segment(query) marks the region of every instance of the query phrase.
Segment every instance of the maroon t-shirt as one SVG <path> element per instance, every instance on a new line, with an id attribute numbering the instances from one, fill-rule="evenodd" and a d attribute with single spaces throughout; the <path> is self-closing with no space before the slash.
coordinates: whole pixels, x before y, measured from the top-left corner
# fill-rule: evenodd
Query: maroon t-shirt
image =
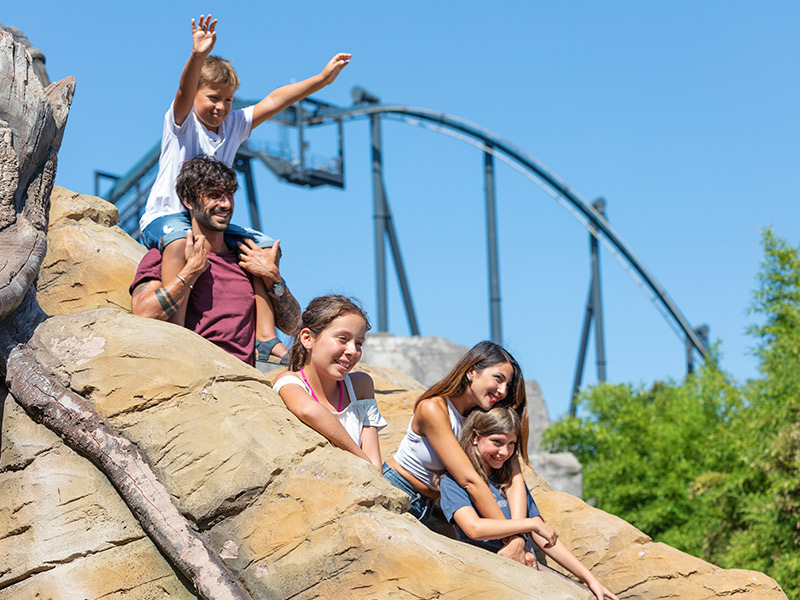
<path id="1" fill-rule="evenodd" d="M 255 297 L 251 275 L 238 266 L 238 256 L 234 251 L 217 254 L 208 252 L 209 267 L 196 281 L 188 299 L 185 326 L 248 364 L 254 364 L 255 325 Z M 140 284 L 153 279 L 160 280 L 162 254 L 156 249 L 150 249 L 140 262 L 134 281 L 130 288 L 131 292 Z"/>

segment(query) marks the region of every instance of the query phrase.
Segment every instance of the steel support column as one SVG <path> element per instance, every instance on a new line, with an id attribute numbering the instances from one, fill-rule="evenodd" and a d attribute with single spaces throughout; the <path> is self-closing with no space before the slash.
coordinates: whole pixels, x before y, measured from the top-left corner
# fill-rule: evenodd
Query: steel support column
<path id="1" fill-rule="evenodd" d="M 387 215 L 382 173 L 382 153 L 380 115 L 374 113 L 370 118 L 370 123 L 372 146 L 372 169 L 374 230 L 376 277 L 376 299 L 378 315 L 378 332 L 388 332 L 387 294 L 386 277 L 385 236 L 387 229 Z"/>
<path id="2" fill-rule="evenodd" d="M 592 298 L 593 282 L 590 282 L 589 291 L 587 297 L 585 313 L 582 330 L 581 339 L 577 359 L 576 368 L 569 412 L 570 416 L 575 416 L 577 407 L 576 403 L 582 379 L 588 341 L 592 318 Z"/>
<path id="3" fill-rule="evenodd" d="M 416 337 L 420 334 L 417 320 L 402 258 L 391 210 L 388 203 L 388 198 L 382 180 L 384 204 L 384 211 L 387 216 L 386 221 L 386 230 L 388 237 L 398 279 L 400 290 L 402 295 L 411 334 Z"/>
<path id="4" fill-rule="evenodd" d="M 305 147 L 304 132 L 303 109 L 301 102 L 297 102 L 295 105 L 296 124 L 298 132 L 298 152 L 299 156 L 298 175 L 300 181 L 306 181 L 305 172 Z"/>
<path id="5" fill-rule="evenodd" d="M 576 403 L 582 379 L 591 324 L 594 320 L 595 330 L 597 377 L 599 382 L 606 382 L 606 368 L 600 275 L 599 248 L 598 240 L 595 236 L 596 230 L 592 227 L 590 231 L 591 280 L 587 297 L 586 307 L 577 361 L 570 407 L 570 415 L 575 416 L 577 407 Z M 605 202 L 604 198 L 599 198 L 591 204 L 605 220 Z"/>
<path id="6" fill-rule="evenodd" d="M 687 374 L 692 374 L 694 370 L 694 347 L 690 339 L 687 336 L 686 341 L 687 371 Z M 702 325 L 694 329 L 695 333 L 707 347 L 708 343 L 709 327 L 706 325 Z"/>
<path id="7" fill-rule="evenodd" d="M 484 161 L 485 195 L 488 257 L 489 300 L 490 314 L 490 332 L 492 341 L 502 345 L 502 336 L 501 313 L 500 307 L 501 301 L 499 281 L 499 276 L 496 209 L 493 154 L 489 152 L 484 152 Z"/>
<path id="8" fill-rule="evenodd" d="M 253 174 L 250 159 L 242 157 L 237 157 L 234 164 L 236 170 L 243 174 L 250 213 L 251 227 L 261 232 L 261 226 L 260 217 L 256 194 Z"/>
<path id="9" fill-rule="evenodd" d="M 595 327 L 596 359 L 598 381 L 602 383 L 606 382 L 606 365 L 602 303 L 601 292 L 601 283 L 598 239 L 592 234 L 596 231 L 593 228 L 590 232 L 590 240 L 592 271 L 592 312 Z M 606 219 L 604 198 L 598 198 L 591 205 Z"/>

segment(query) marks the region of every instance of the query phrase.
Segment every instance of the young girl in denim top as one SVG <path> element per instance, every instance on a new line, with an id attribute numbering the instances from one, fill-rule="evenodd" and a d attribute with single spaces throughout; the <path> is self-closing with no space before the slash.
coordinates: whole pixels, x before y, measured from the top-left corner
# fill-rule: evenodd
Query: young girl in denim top
<path id="1" fill-rule="evenodd" d="M 462 450 L 489 487 L 505 516 L 500 519 L 482 517 L 467 493 L 450 475 L 445 475 L 440 482 L 442 512 L 456 530 L 456 538 L 496 553 L 503 545 L 499 538 L 516 534 L 530 534 L 535 543 L 548 555 L 581 580 L 585 582 L 598 600 L 609 599 L 618 600 L 572 553 L 558 537 L 554 530 L 544 522 L 526 486 L 525 491 L 527 510 L 524 518 L 511 518 L 505 491 L 511 483 L 513 465 L 518 463 L 518 442 L 522 437 L 522 429 L 519 417 L 514 411 L 504 407 L 495 407 L 488 411 L 474 410 L 465 421 L 459 440 Z M 531 546 L 526 546 L 526 563 L 536 563 Z"/>

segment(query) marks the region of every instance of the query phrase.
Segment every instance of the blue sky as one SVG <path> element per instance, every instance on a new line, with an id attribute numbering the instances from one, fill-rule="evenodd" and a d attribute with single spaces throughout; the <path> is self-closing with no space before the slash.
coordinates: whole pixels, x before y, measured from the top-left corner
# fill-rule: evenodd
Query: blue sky
<path id="1" fill-rule="evenodd" d="M 758 374 L 745 328 L 754 321 L 747 313 L 761 258 L 760 229 L 771 225 L 778 235 L 797 245 L 800 81 L 795 62 L 800 53 L 800 5 L 793 2 L 505 2 L 491 8 L 484 2 L 352 2 L 345 5 L 308 1 L 300 4 L 145 2 L 135 4 L 84 2 L 70 6 L 45 0 L 30 8 L 14 2 L 3 8 L 1 23 L 20 27 L 45 54 L 51 79 L 74 75 L 78 85 L 59 159 L 57 184 L 92 194 L 94 169 L 123 174 L 159 139 L 162 120 L 190 48 L 189 18 L 210 11 L 220 20 L 216 53 L 233 60 L 242 80 L 239 96 L 259 100 L 276 86 L 317 73 L 337 50 L 353 52 L 353 60 L 334 85 L 317 94 L 320 99 L 348 106 L 352 86 L 366 87 L 383 101 L 443 111 L 481 125 L 529 152 L 588 200 L 605 196 L 610 223 L 668 292 L 692 325 L 709 324 L 712 339 L 721 342 L 722 366 L 741 382 Z M 385 179 L 423 335 L 441 335 L 468 346 L 489 336 L 482 160 L 479 150 L 447 137 L 392 121 L 383 123 Z M 540 381 L 552 418 L 567 411 L 589 278 L 588 234 L 561 206 L 514 170 L 497 163 L 497 186 L 504 341 L 530 377 Z M 282 272 L 301 303 L 331 290 L 356 295 L 374 314 L 375 292 L 368 125 L 362 120 L 345 125 L 346 190 L 302 189 L 278 182 L 266 169 L 255 167 L 264 231 L 283 240 Z M 644 385 L 685 375 L 685 347 L 655 307 L 606 251 L 602 261 L 608 379 Z M 390 270 L 390 330 L 401 336 L 409 333 L 393 274 Z M 332 131 L 320 130 L 311 139 L 311 153 L 324 155 L 331 145 Z M 236 221 L 248 225 L 243 196 L 237 197 Z M 590 354 L 584 383 L 595 382 L 594 355 Z M 254 139 L 276 140 L 272 127 L 255 132 Z"/>

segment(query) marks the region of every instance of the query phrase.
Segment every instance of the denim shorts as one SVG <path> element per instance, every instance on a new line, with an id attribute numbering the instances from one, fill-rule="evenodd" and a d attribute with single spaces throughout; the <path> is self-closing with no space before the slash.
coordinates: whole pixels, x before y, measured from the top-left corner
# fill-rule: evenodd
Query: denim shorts
<path id="1" fill-rule="evenodd" d="M 149 249 L 157 248 L 162 252 L 167 245 L 179 239 L 185 239 L 187 230 L 191 229 L 191 223 L 188 213 L 182 212 L 162 216 L 155 219 L 140 233 L 140 242 Z M 224 234 L 226 244 L 235 249 L 236 243 L 250 237 L 261 249 L 271 247 L 274 243 L 274 239 L 256 230 L 239 226 L 230 223 Z"/>
<path id="2" fill-rule="evenodd" d="M 435 502 L 434 500 L 420 493 L 412 487 L 404 477 L 385 462 L 382 469 L 383 476 L 395 487 L 406 493 L 410 499 L 410 513 L 421 522 L 425 523 L 431 515 Z"/>

